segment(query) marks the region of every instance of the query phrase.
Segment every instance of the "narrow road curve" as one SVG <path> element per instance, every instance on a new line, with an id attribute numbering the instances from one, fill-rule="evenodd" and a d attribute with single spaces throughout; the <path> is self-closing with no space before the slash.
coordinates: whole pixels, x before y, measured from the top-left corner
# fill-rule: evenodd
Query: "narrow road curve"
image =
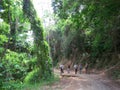
<path id="1" fill-rule="evenodd" d="M 120 90 L 120 85 L 119 85 L 111 80 L 107 78 L 102 75 L 98 74 L 77 74 L 76 76 L 72 77 L 65 76 L 65 74 L 67 75 L 65 72 L 64 77 L 60 77 L 60 81 L 56 83 L 53 84 L 53 85 L 45 87 L 47 88 L 43 90 Z M 74 75 L 74 74 L 73 72 L 69 73 Z"/>

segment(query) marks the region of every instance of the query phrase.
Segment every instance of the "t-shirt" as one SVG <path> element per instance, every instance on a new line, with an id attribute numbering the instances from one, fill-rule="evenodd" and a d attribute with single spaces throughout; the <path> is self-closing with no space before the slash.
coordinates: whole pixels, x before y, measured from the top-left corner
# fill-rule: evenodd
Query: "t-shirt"
<path id="1" fill-rule="evenodd" d="M 74 68 L 77 69 L 78 67 L 78 65 L 74 65 Z"/>
<path id="2" fill-rule="evenodd" d="M 80 69 L 82 69 L 82 65 L 80 65 Z"/>
<path id="3" fill-rule="evenodd" d="M 64 65 L 60 65 L 60 68 L 64 69 Z"/>

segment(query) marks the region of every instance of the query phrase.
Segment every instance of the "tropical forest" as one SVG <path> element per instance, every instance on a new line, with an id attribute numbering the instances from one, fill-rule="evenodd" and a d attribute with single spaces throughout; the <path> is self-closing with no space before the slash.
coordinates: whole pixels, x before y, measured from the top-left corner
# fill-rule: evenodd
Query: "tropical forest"
<path id="1" fill-rule="evenodd" d="M 120 0 L 0 0 L 0 90 L 120 90 L 120 28 Z"/>

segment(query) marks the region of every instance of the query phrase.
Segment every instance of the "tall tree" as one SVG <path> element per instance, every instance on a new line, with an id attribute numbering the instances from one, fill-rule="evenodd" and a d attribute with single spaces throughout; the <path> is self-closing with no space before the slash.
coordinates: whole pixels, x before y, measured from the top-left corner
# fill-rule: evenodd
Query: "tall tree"
<path id="1" fill-rule="evenodd" d="M 120 1 L 118 0 L 114 1 L 114 0 L 77 0 L 54 0 L 53 2 L 53 6 L 54 12 L 60 19 L 60 20 L 64 19 L 66 21 L 69 19 L 71 19 L 71 23 L 73 23 L 68 27 L 68 31 L 70 31 L 74 30 L 75 32 L 79 32 L 79 29 L 81 32 L 75 37 L 79 37 L 81 36 L 84 38 L 79 38 L 78 43 L 81 39 L 83 41 L 82 45 L 81 47 L 79 42 L 77 48 L 84 48 L 85 52 L 87 52 L 92 56 L 90 57 L 99 58 L 105 54 L 109 55 L 107 54 L 111 53 L 113 54 L 115 53 L 119 53 L 120 49 L 119 42 L 120 44 L 120 29 L 119 25 L 120 19 Z M 92 59 L 88 61 L 91 61 L 93 64 L 94 60 L 95 62 L 97 61 Z M 72 26 L 75 25 L 75 26 L 73 29 Z M 66 29 L 67 28 L 64 28 L 64 32 Z M 66 26 L 68 24 L 67 22 Z M 73 36 L 72 34 L 71 37 Z M 70 45 L 69 42 L 68 44 Z M 67 39 L 66 37 L 65 39 Z M 68 50 L 70 50 L 69 48 Z M 75 44 L 76 46 L 76 43 Z M 82 47 L 83 46 L 85 47 Z"/>
<path id="2" fill-rule="evenodd" d="M 51 60 L 49 56 L 49 47 L 46 41 L 45 41 L 43 28 L 39 19 L 37 16 L 37 15 L 31 0 L 23 0 L 23 11 L 26 17 L 27 17 L 31 24 L 31 28 L 33 31 L 34 37 L 34 41 L 35 53 L 37 56 L 37 65 L 38 71 L 39 73 L 37 74 L 40 76 L 35 78 L 43 78 L 47 76 L 51 75 L 52 71 L 51 73 Z"/>

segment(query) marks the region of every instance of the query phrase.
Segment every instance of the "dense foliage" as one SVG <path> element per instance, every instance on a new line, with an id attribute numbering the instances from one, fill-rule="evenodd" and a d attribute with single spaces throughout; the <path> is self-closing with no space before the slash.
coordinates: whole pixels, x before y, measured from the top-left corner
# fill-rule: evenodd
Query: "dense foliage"
<path id="1" fill-rule="evenodd" d="M 33 5 L 31 0 L 0 0 L 0 90 L 3 89 L 8 90 L 8 89 L 12 90 L 20 86 L 16 84 L 30 83 L 41 82 L 39 81 L 47 79 L 46 80 L 51 77 L 52 77 L 52 71 L 51 60 L 49 56 L 49 46 L 45 40 L 44 37 L 44 31 L 39 18 L 37 17 L 36 12 Z M 29 38 L 31 38 L 31 41 L 29 41 Z"/>
<path id="2" fill-rule="evenodd" d="M 36 11 L 32 2 L 32 0 L 0 0 L 0 90 L 9 89 L 11 90 L 19 87 L 18 83 L 22 84 L 25 83 L 32 83 L 39 82 L 42 80 L 47 80 L 52 77 L 52 61 L 49 55 L 51 55 L 54 61 L 54 66 L 58 62 L 64 60 L 64 59 L 71 60 L 73 64 L 75 63 L 81 63 L 84 65 L 87 61 L 91 67 L 104 68 L 115 67 L 119 68 L 112 73 L 118 78 L 120 77 L 119 73 L 120 55 L 120 15 L 120 0 L 53 0 L 52 4 L 54 12 L 54 15 L 50 15 L 48 12 L 45 18 L 49 18 L 49 25 L 45 27 L 46 32 L 44 36 L 44 30 L 41 21 L 38 17 Z M 47 44 L 46 40 L 49 42 Z M 50 46 L 52 48 L 49 48 L 49 44 Z M 53 20 L 53 23 L 50 22 Z M 51 50 L 51 53 L 48 52 Z M 30 41 L 27 39 L 31 39 Z M 45 37 L 46 34 L 46 38 Z"/>
<path id="3" fill-rule="evenodd" d="M 120 45 L 119 47 L 120 41 L 120 25 L 119 27 L 120 19 L 120 1 L 118 0 L 114 1 L 114 0 L 75 0 L 54 0 L 53 3 L 52 3 L 55 15 L 59 18 L 54 22 L 57 24 L 55 30 L 56 30 L 56 34 L 59 30 L 62 34 L 61 37 L 61 41 L 60 45 L 57 45 L 56 43 L 56 52 L 57 50 L 56 54 L 60 55 L 60 53 L 58 53 L 61 52 L 62 56 L 64 56 L 69 59 L 71 57 L 69 56 L 75 57 L 78 62 L 90 62 L 88 63 L 92 66 L 94 66 L 98 65 L 98 67 L 109 67 L 110 64 L 114 65 L 119 62 L 119 58 L 118 57 L 120 50 Z M 90 57 L 88 59 L 82 60 L 83 59 L 82 56 Z M 58 46 L 62 48 L 61 51 L 60 51 L 59 50 Z M 55 38 L 57 42 L 58 41 L 56 38 L 55 34 L 54 37 Z M 58 59 L 59 58 L 55 58 L 54 60 Z M 61 60 L 61 55 L 60 58 Z"/>
<path id="4" fill-rule="evenodd" d="M 33 30 L 34 38 L 34 43 L 35 53 L 37 57 L 37 69 L 35 68 L 36 69 L 32 71 L 29 76 L 31 76 L 31 74 L 33 74 L 33 78 L 34 78 L 33 80 L 39 79 L 43 78 L 47 78 L 47 76 L 50 76 L 52 71 L 51 70 L 51 61 L 49 55 L 49 50 L 48 46 L 49 47 L 47 43 L 44 38 L 44 35 L 42 26 L 40 21 L 37 17 L 36 12 L 31 1 L 29 0 L 24 0 L 23 5 L 23 10 L 25 14 L 29 20 L 31 24 L 31 29 Z M 36 79 L 35 78 L 34 76 L 36 76 Z"/>

